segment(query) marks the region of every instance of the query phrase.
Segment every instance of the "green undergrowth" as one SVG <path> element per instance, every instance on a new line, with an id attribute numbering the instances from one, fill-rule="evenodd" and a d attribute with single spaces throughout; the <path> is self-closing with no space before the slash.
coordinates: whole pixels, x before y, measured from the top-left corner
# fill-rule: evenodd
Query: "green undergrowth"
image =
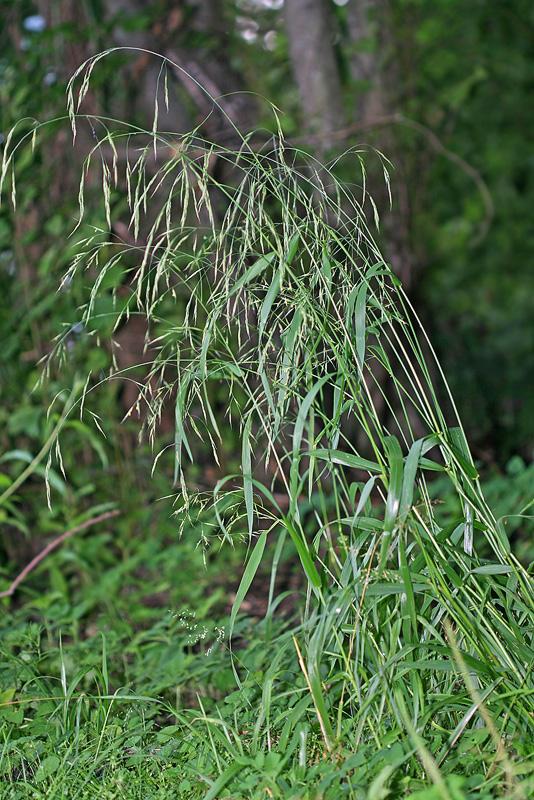
<path id="1" fill-rule="evenodd" d="M 110 536 L 119 517 L 100 519 L 98 533 L 80 537 L 42 563 L 3 616 L 1 695 L 4 740 L 0 765 L 6 797 L 55 797 L 320 798 L 452 800 L 531 797 L 534 787 L 534 580 L 511 544 L 513 532 L 530 525 L 531 469 L 511 461 L 508 493 L 498 475 L 486 496 L 446 380 L 407 294 L 373 239 L 368 218 L 378 216 L 366 185 L 364 150 L 352 150 L 328 167 L 285 143 L 280 132 L 260 144 L 242 136 L 236 148 L 206 143 L 197 129 L 169 147 L 168 135 L 158 131 L 158 106 L 150 134 L 105 119 L 85 163 L 80 191 L 79 249 L 61 285 L 84 291 L 75 342 L 69 325 L 45 364 L 43 379 L 69 369 L 80 354 L 137 318 L 147 325 L 144 375 L 101 362 L 62 396 L 64 411 L 28 469 L 32 475 L 46 455 L 45 480 L 50 490 L 67 480 L 73 412 L 93 432 L 100 427 L 94 399 L 101 384 L 135 375 L 156 465 L 174 486 L 173 515 L 150 516 L 153 496 L 137 497 L 133 475 L 122 479 L 121 512 L 138 507 L 135 535 Z M 82 65 L 69 86 L 69 115 L 73 130 L 89 120 L 80 111 L 102 54 Z M 7 138 L 1 175 L 15 203 L 17 157 L 38 144 L 40 126 L 31 135 Z M 102 180 L 104 228 L 84 224 L 86 183 L 97 169 Z M 12 469 L 0 502 L 13 523 L 21 518 L 22 476 Z M 125 216 L 135 244 L 108 236 L 115 217 Z M 171 412 L 174 425 L 172 442 L 157 447 L 158 423 Z M 345 163 L 361 166 L 360 185 L 346 185 L 340 178 Z M 102 465 L 107 500 L 119 491 Z M 375 152 L 388 187 L 388 161 Z M 164 61 L 160 78 L 166 87 L 166 69 L 181 69 Z"/>
<path id="2" fill-rule="evenodd" d="M 527 674 L 519 681 L 514 673 L 527 656 L 529 622 L 513 629 L 500 626 L 494 636 L 480 614 L 476 657 L 456 648 L 462 631 L 447 626 L 447 586 L 455 600 L 455 612 L 468 630 L 478 607 L 494 614 L 497 603 L 489 597 L 498 591 L 499 609 L 510 621 L 518 600 L 511 600 L 509 576 L 488 564 L 475 566 L 462 580 L 452 545 L 424 546 L 422 552 L 443 574 L 439 580 L 424 566 L 411 586 L 423 604 L 416 616 L 423 635 L 416 644 L 408 632 L 410 603 L 400 590 L 402 576 L 388 571 L 380 581 L 366 580 L 366 598 L 358 597 L 362 634 L 347 619 L 353 596 L 342 590 L 328 595 L 326 611 L 314 612 L 305 620 L 238 616 L 234 626 L 232 652 L 227 639 L 228 614 L 215 615 L 216 599 L 205 597 L 217 573 L 228 569 L 228 561 L 220 552 L 207 573 L 199 550 L 187 553 L 187 539 L 179 545 L 147 548 L 140 539 L 127 561 L 108 567 L 100 581 L 98 602 L 88 611 L 51 593 L 2 613 L 1 714 L 2 723 L 1 798 L 47 797 L 336 798 L 452 798 L 528 797 L 532 789 L 531 698 Z M 174 595 L 157 607 L 147 604 L 148 592 L 174 586 Z M 319 674 L 324 702 L 322 724 L 312 684 L 314 667 Z M 324 719 L 332 726 L 331 747 L 325 746 Z M 185 580 L 176 585 L 175 576 L 181 564 Z M 151 566 L 138 576 L 140 562 Z M 498 650 L 498 638 L 509 652 Z"/>
<path id="3" fill-rule="evenodd" d="M 281 553 L 265 551 L 267 568 L 250 590 L 263 598 L 264 607 L 253 616 L 241 614 L 234 620 L 232 642 L 228 643 L 229 605 L 239 584 L 248 542 L 235 539 L 233 550 L 216 538 L 200 548 L 198 532 L 185 518 L 179 539 L 180 521 L 166 507 L 153 519 L 141 517 L 159 536 L 127 536 L 127 526 L 114 530 L 114 547 L 109 542 L 116 519 L 49 556 L 21 586 L 15 598 L 3 601 L 1 632 L 0 711 L 2 736 L 0 798 L 105 797 L 354 798 L 417 797 L 427 800 L 531 796 L 533 764 L 531 738 L 532 693 L 529 686 L 531 618 L 512 570 L 491 561 L 469 560 L 469 569 L 455 546 L 464 528 L 447 526 L 435 541 L 422 539 L 410 581 L 405 570 L 387 569 L 379 579 L 365 565 L 361 572 L 356 544 L 345 586 L 327 591 L 324 606 L 305 615 L 306 585 L 302 580 L 285 596 L 286 612 L 265 609 L 273 557 L 295 571 L 296 551 L 288 540 Z M 315 672 L 320 681 L 323 706 L 313 682 Z M 333 736 L 327 747 L 325 719 Z M 509 477 L 510 493 L 521 490 Z"/>

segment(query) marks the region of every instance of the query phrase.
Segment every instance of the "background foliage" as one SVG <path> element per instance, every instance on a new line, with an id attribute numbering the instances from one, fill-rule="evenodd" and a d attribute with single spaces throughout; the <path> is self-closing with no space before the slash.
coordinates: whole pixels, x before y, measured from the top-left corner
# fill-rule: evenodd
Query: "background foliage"
<path id="1" fill-rule="evenodd" d="M 523 0 L 498 4 L 450 2 L 355 3 L 326 6 L 338 71 L 331 93 L 340 93 L 340 119 L 329 145 L 333 154 L 362 141 L 385 147 L 393 166 L 393 211 L 377 196 L 391 262 L 406 286 L 410 285 L 451 381 L 474 446 L 485 461 L 502 465 L 515 451 L 530 461 L 534 432 L 532 428 L 532 242 L 529 207 L 532 184 L 530 79 L 532 52 L 532 9 Z M 303 117 L 298 85 L 299 69 L 291 60 L 293 30 L 285 26 L 278 4 L 153 3 L 137 6 L 134 0 L 73 6 L 70 2 L 37 4 L 8 2 L 3 15 L 1 107 L 3 132 L 22 117 L 50 118 L 63 113 L 65 82 L 87 55 L 114 44 L 142 46 L 175 56 L 196 78 L 223 94 L 246 90 L 262 94 L 282 109 L 281 122 L 285 135 L 316 147 L 317 125 Z M 44 155 L 43 169 L 36 171 L 28 152 L 28 174 L 33 177 L 16 220 L 9 220 L 3 210 L 3 281 L 8 280 L 13 224 L 18 226 L 17 240 L 26 244 L 18 256 L 20 273 L 24 259 L 41 269 L 38 290 L 44 303 L 57 284 L 51 263 L 60 271 L 69 258 L 57 239 L 75 213 L 75 159 L 65 130 Z M 138 53 L 110 58 L 97 73 L 91 109 L 150 128 L 158 66 Z M 174 98 L 167 119 L 161 102 L 160 128 L 180 132 L 203 120 L 212 107 L 174 75 L 170 86 Z M 251 96 L 230 95 L 222 105 L 242 131 L 271 123 L 267 105 Z M 207 134 L 229 135 L 226 125 L 214 112 L 204 125 Z M 26 30 L 23 21 L 40 12 L 48 25 L 40 32 Z M 368 17 L 367 29 L 357 33 L 353 18 L 362 6 Z M 36 326 L 32 319 L 40 305 L 31 297 L 32 314 L 25 324 Z M 343 179 L 357 180 L 345 160 Z M 307 22 L 299 34 L 305 38 Z"/>

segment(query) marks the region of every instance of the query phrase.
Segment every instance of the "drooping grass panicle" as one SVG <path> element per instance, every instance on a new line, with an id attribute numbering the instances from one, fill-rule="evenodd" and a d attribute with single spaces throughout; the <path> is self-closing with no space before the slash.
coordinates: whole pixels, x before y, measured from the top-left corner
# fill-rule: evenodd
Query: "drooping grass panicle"
<path id="1" fill-rule="evenodd" d="M 475 464 L 442 370 L 406 292 L 375 241 L 368 218 L 378 213 L 370 198 L 362 148 L 354 148 L 328 166 L 284 140 L 276 113 L 273 136 L 241 134 L 229 119 L 237 146 L 204 141 L 201 127 L 179 135 L 159 131 L 157 106 L 152 129 L 145 133 L 106 121 L 86 162 L 80 190 L 80 214 L 83 219 L 87 175 L 98 163 L 103 182 L 104 214 L 111 232 L 98 229 L 85 238 L 71 270 L 85 269 L 90 285 L 82 322 L 90 330 L 100 296 L 119 286 L 126 299 L 112 307 L 110 330 L 114 331 L 135 313 L 146 319 L 146 365 L 141 387 L 153 439 L 165 406 L 174 412 L 174 478 L 183 495 L 183 508 L 192 509 L 187 472 L 207 442 L 213 454 L 212 509 L 220 537 L 231 541 L 234 532 L 248 536 L 252 551 L 231 613 L 230 634 L 240 606 L 273 539 L 277 540 L 267 612 L 272 613 L 277 563 L 288 542 L 301 567 L 307 602 L 295 649 L 326 751 L 333 752 L 340 734 L 350 729 L 354 747 L 391 735 L 431 773 L 442 791 L 440 761 L 431 756 L 427 737 L 438 735 L 447 754 L 472 726 L 474 700 L 503 724 L 490 731 L 511 742 L 534 713 L 533 638 L 529 617 L 534 609 L 532 578 L 513 555 L 504 530 L 485 501 Z M 85 63 L 69 84 L 69 113 L 74 132 L 99 56 Z M 459 509 L 457 518 L 443 520 L 427 477 L 437 473 L 449 479 Z M 230 779 L 219 763 L 221 778 L 212 784 L 211 796 Z M 229 460 L 225 436 L 229 429 L 238 445 Z M 497 765 L 512 781 L 508 756 Z M 388 193 L 388 162 L 378 153 Z M 350 162 L 352 186 L 339 178 Z M 163 64 L 164 81 L 176 64 Z"/>

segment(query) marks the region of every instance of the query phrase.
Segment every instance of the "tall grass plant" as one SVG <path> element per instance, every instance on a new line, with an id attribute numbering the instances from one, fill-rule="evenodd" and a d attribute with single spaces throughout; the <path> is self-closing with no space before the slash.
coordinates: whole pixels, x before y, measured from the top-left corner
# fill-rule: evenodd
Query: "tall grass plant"
<path id="1" fill-rule="evenodd" d="M 530 791 L 534 705 L 532 625 L 534 590 L 530 574 L 512 553 L 503 523 L 487 504 L 447 383 L 410 301 L 375 243 L 368 219 L 378 216 L 366 183 L 364 149 L 349 151 L 329 166 L 286 144 L 275 119 L 274 135 L 242 137 L 237 149 L 203 141 L 200 128 L 182 137 L 159 132 L 157 105 L 151 133 L 83 116 L 83 101 L 102 53 L 81 66 L 69 85 L 69 116 L 74 134 L 80 124 L 91 124 L 96 140 L 82 172 L 78 229 L 83 230 L 85 180 L 98 168 L 102 178 L 104 209 L 110 231 L 125 197 L 134 244 L 122 244 L 106 230 L 89 230 L 63 284 L 81 269 L 92 284 L 81 316 L 86 336 L 99 329 L 98 299 L 104 294 L 113 300 L 106 325 L 115 330 L 135 314 L 147 319 L 152 354 L 140 390 L 149 434 L 154 438 L 160 418 L 172 408 L 175 424 L 173 447 L 177 511 L 184 523 L 200 509 L 209 516 L 209 532 L 230 543 L 244 535 L 250 552 L 229 618 L 227 662 L 234 676 L 236 690 L 208 712 L 201 697 L 194 712 L 173 708 L 176 725 L 160 734 L 168 744 L 179 732 L 180 746 L 168 749 L 169 760 L 200 777 L 189 797 L 400 797 L 409 792 L 422 798 L 527 797 Z M 282 556 L 298 563 L 304 595 L 298 624 L 285 631 L 279 617 L 276 578 Z M 257 642 L 238 637 L 240 607 L 270 552 L 270 588 Z M 82 703 L 76 675 L 62 693 L 67 727 L 78 744 Z M 436 473 L 456 500 L 459 516 L 444 523 L 427 481 Z M 207 444 L 217 476 L 209 493 L 194 490 L 188 477 L 200 454 L 205 467 Z M 17 138 L 10 138 L 4 152 L 2 176 L 15 202 Z M 100 670 L 98 709 L 117 702 Z M 360 185 L 349 185 L 338 176 L 360 164 Z M 68 339 L 59 337 L 53 356 L 68 358 Z M 246 666 L 255 647 L 262 650 L 260 671 Z M 163 84 L 178 66 L 164 60 L 160 77 Z M 81 409 L 88 406 L 95 376 L 88 376 Z M 388 162 L 380 153 L 369 154 L 381 162 L 389 186 Z M 232 436 L 239 442 L 237 457 L 227 446 Z"/>

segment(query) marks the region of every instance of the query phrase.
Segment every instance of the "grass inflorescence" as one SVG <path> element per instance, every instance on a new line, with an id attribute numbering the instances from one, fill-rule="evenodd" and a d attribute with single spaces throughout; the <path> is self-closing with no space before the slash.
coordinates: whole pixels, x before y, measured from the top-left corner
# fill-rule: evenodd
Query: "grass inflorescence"
<path id="1" fill-rule="evenodd" d="M 367 189 L 362 151 L 352 151 L 329 167 L 286 145 L 280 131 L 261 142 L 243 136 L 237 149 L 204 142 L 199 130 L 178 138 L 158 132 L 156 116 L 151 134 L 102 123 L 97 143 L 86 161 L 80 193 L 80 229 L 83 225 L 85 179 L 97 159 L 103 180 L 105 215 L 112 230 L 116 197 L 126 198 L 133 243 L 121 243 L 100 228 L 87 236 L 66 279 L 82 268 L 93 282 L 82 315 L 87 335 L 98 329 L 100 296 L 109 295 L 110 331 L 138 314 L 146 318 L 150 354 L 140 386 L 148 430 L 155 441 L 159 420 L 172 408 L 176 511 L 183 533 L 196 531 L 248 548 L 246 565 L 225 621 L 214 622 L 208 604 L 192 624 L 181 612 L 122 625 L 111 621 L 104 637 L 67 635 L 75 620 L 47 621 L 46 632 L 24 612 L 6 635 L 0 701 L 5 733 L 0 768 L 8 796 L 58 797 L 331 798 L 417 797 L 428 800 L 529 796 L 532 790 L 534 582 L 510 548 L 505 525 L 486 501 L 451 394 L 413 307 L 372 237 L 366 210 L 375 211 Z M 97 59 L 91 59 L 72 78 L 69 97 L 72 129 L 81 123 L 80 109 Z M 279 570 L 288 561 L 298 566 L 297 599 L 279 591 Z M 264 601 L 261 613 L 240 614 L 251 587 L 261 574 Z M 346 163 L 361 165 L 359 188 L 338 178 Z M 198 460 L 214 476 L 210 487 L 190 480 Z M 442 513 L 429 477 L 435 477 L 456 517 Z M 2 175 L 8 176 L 17 151 L 7 146 Z M 53 355 L 66 356 L 66 339 L 59 339 Z M 377 153 L 388 183 L 387 161 Z"/>

